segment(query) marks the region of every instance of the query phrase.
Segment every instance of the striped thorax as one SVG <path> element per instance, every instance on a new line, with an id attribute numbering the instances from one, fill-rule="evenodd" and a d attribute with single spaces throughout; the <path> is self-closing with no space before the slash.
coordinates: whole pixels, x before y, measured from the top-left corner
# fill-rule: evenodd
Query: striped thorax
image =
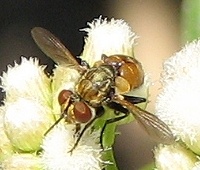
<path id="1" fill-rule="evenodd" d="M 98 67 L 93 67 L 87 70 L 87 72 L 83 75 L 79 81 L 79 83 L 77 83 L 76 90 L 78 94 L 83 100 L 88 102 L 90 106 L 96 107 L 101 106 L 104 101 L 107 100 L 108 96 L 113 84 L 114 84 L 115 72 L 115 71 L 112 66 L 108 65 L 102 65 Z"/>

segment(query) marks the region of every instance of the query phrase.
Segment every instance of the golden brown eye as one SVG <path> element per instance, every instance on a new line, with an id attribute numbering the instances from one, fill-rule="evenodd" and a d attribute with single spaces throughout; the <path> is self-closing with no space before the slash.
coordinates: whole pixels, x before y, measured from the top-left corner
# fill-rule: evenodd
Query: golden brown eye
<path id="1" fill-rule="evenodd" d="M 80 122 L 81 123 L 85 123 L 89 121 L 92 117 L 92 114 L 90 109 L 88 105 L 83 102 L 79 101 L 77 102 L 75 102 L 74 105 L 74 114 L 76 121 Z"/>
<path id="2" fill-rule="evenodd" d="M 64 104 L 70 97 L 73 93 L 69 90 L 63 90 L 59 93 L 58 97 L 58 101 L 60 105 Z"/>

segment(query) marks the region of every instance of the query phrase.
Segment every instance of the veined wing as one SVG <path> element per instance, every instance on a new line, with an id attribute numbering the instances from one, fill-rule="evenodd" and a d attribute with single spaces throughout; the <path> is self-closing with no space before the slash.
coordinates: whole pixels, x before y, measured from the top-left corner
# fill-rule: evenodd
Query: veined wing
<path id="1" fill-rule="evenodd" d="M 147 133 L 157 141 L 164 144 L 170 144 L 174 143 L 175 140 L 173 135 L 169 127 L 161 120 L 156 116 L 146 111 L 123 99 L 116 98 L 113 100 L 119 103 L 127 109 L 128 109 L 130 113 L 132 113 L 141 126 L 142 126 Z"/>
<path id="2" fill-rule="evenodd" d="M 132 114 L 134 114 L 136 119 L 139 123 L 151 137 L 152 137 L 157 141 L 164 144 L 170 144 L 174 143 L 175 140 L 173 135 L 169 127 L 162 121 L 156 116 L 136 106 L 135 107 L 137 111 Z"/>
<path id="3" fill-rule="evenodd" d="M 68 49 L 62 44 L 58 38 L 54 36 L 51 32 L 43 28 L 39 27 L 34 27 L 31 31 L 32 36 L 34 40 L 40 49 L 49 57 L 58 64 L 63 65 L 69 65 L 76 66 L 80 66 L 78 62 L 76 60 L 72 55 Z"/>

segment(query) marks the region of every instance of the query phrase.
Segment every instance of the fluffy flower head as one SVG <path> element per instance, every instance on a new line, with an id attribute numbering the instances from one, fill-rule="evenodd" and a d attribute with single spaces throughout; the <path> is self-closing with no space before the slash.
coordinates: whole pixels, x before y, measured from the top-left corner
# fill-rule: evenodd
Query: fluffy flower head
<path id="1" fill-rule="evenodd" d="M 101 59 L 101 55 L 103 54 L 110 55 L 117 54 L 121 54 L 130 56 L 134 56 L 133 47 L 136 44 L 135 41 L 137 37 L 136 35 L 131 29 L 125 21 L 118 19 L 111 19 L 109 22 L 107 19 L 103 19 L 100 17 L 99 19 L 95 19 L 92 23 L 88 23 L 89 28 L 81 29 L 84 31 L 86 31 L 88 36 L 85 39 L 85 44 L 83 53 L 81 56 L 91 65 L 93 65 L 94 61 L 97 61 Z"/>
<path id="2" fill-rule="evenodd" d="M 162 74 L 163 89 L 158 97 L 156 107 L 157 114 L 161 119 L 167 123 L 172 130 L 175 135 L 184 142 L 185 142 L 187 146 L 195 152 L 199 154 L 200 152 L 200 107 L 199 103 L 200 93 L 200 47 L 200 41 L 198 40 L 186 45 L 186 47 L 167 60 L 164 64 L 164 70 Z"/>
<path id="3" fill-rule="evenodd" d="M 72 149 L 74 142 L 75 144 L 74 131 L 74 126 L 69 126 L 71 125 L 64 126 L 60 125 L 52 130 L 52 132 L 48 134 L 43 143 L 42 147 L 44 150 L 42 157 L 45 167 L 45 169 L 54 170 L 64 170 L 66 169 L 71 170 L 75 169 L 90 170 L 99 170 L 102 168 L 100 162 L 101 164 L 101 156 L 102 148 L 101 150 L 100 145 L 98 142 L 99 133 L 93 132 L 95 133 L 91 133 L 87 132 L 83 137 L 76 148 L 71 152 L 69 151 Z"/>

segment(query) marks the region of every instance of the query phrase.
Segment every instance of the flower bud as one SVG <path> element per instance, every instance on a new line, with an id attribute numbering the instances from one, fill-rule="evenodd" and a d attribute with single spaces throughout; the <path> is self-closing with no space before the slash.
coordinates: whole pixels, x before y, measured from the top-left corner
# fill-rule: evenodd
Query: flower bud
<path id="1" fill-rule="evenodd" d="M 51 81 L 44 72 L 45 66 L 39 66 L 39 61 L 33 58 L 27 59 L 22 57 L 21 62 L 19 65 L 15 63 L 14 67 L 9 66 L 7 72 L 1 77 L 3 90 L 6 92 L 6 97 L 4 101 L 5 106 L 4 107 L 4 129 L 8 137 L 15 149 L 25 151 L 31 151 L 38 150 L 42 141 L 44 134 L 53 123 L 54 118 L 51 107 L 52 103 L 51 94 L 51 87 L 50 85 Z"/>
<path id="2" fill-rule="evenodd" d="M 172 170 L 170 169 L 179 170 L 177 169 L 183 170 L 187 170 L 192 169 L 195 165 L 195 164 L 198 159 L 194 153 L 187 149 L 181 146 L 181 145 L 176 144 L 174 145 L 160 145 L 156 148 L 154 152 L 155 156 L 155 160 L 156 168 L 159 170 Z"/>
<path id="3" fill-rule="evenodd" d="M 1 86 L 6 93 L 6 101 L 11 102 L 19 99 L 17 98 L 22 96 L 26 98 L 40 102 L 46 105 L 51 106 L 51 87 L 50 85 L 51 81 L 44 72 L 45 66 L 39 66 L 39 62 L 38 59 L 34 58 L 27 59 L 23 57 L 21 59 L 21 64 L 14 63 L 16 64 L 13 67 L 9 66 L 7 72 L 4 72 L 2 77 L 1 78 L 2 84 Z"/>
<path id="4" fill-rule="evenodd" d="M 6 134 L 4 130 L 4 128 L 3 123 L 4 125 L 3 119 L 4 107 L 0 107 L 0 161 L 1 161 L 8 157 L 14 153 L 12 144 L 11 143 Z"/>
<path id="5" fill-rule="evenodd" d="M 17 101 L 9 103 L 10 102 L 6 102 L 5 108 L 4 125 L 4 129 L 13 146 L 18 150 L 27 151 L 34 151 L 39 149 L 43 138 L 45 133 L 52 124 L 54 119 L 51 110 L 46 106 L 36 102 L 36 101 L 29 100 L 24 98 L 19 98 Z"/>
<path id="6" fill-rule="evenodd" d="M 85 44 L 83 52 L 81 56 L 82 58 L 88 62 L 91 67 L 96 61 L 102 60 L 101 59 L 102 54 L 104 54 L 108 56 L 110 55 L 117 54 L 121 54 L 130 56 L 134 57 L 133 47 L 135 44 L 135 40 L 137 37 L 135 33 L 131 31 L 131 29 L 125 21 L 112 19 L 109 22 L 107 19 L 103 19 L 100 17 L 99 19 L 95 19 L 90 23 L 88 23 L 89 28 L 81 29 L 86 32 L 87 32 L 87 36 L 85 39 Z"/>
<path id="7" fill-rule="evenodd" d="M 15 154 L 3 161 L 0 167 L 4 170 L 42 170 L 43 168 L 42 169 L 41 159 L 32 154 Z"/>

